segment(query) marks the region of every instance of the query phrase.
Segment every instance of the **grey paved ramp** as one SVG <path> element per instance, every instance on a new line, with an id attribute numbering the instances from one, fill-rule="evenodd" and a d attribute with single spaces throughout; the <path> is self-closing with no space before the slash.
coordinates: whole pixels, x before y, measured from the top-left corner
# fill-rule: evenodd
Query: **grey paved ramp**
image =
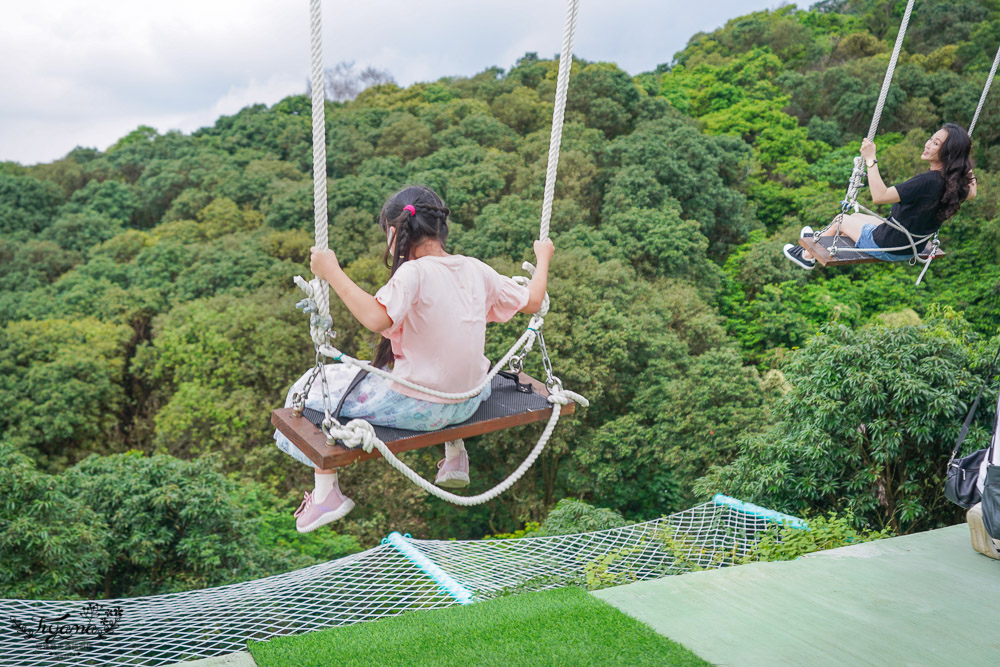
<path id="1" fill-rule="evenodd" d="M 594 592 L 598 596 L 717 665 L 877 665 L 881 667 L 900 665 L 1000 665 L 1000 562 L 973 551 L 966 524 L 948 528 L 818 553 L 794 561 L 748 565 L 669 577 Z"/>
<path id="2" fill-rule="evenodd" d="M 256 663 L 249 652 L 238 652 L 223 656 L 212 658 L 208 658 L 189 662 L 177 663 L 168 667 L 257 667 Z"/>

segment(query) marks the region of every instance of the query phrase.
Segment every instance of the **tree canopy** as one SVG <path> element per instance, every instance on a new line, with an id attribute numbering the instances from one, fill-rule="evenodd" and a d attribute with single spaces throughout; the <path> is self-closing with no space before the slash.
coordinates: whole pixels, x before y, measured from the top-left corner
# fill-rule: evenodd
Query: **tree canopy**
<path id="1" fill-rule="evenodd" d="M 67 508 L 47 553 L 17 527 L 46 519 L 38 509 L 16 517 L 9 502 L 0 523 L 0 552 L 13 574 L 0 582 L 11 596 L 133 594 L 207 585 L 322 560 L 368 545 L 397 528 L 428 537 L 476 538 L 540 521 L 564 497 L 614 510 L 589 512 L 564 502 L 550 524 L 612 525 L 683 509 L 720 491 L 785 512 L 849 511 L 853 521 L 904 532 L 942 525 L 956 518 L 939 491 L 947 445 L 986 370 L 984 359 L 1000 324 L 1000 105 L 991 97 L 976 128 L 973 147 L 980 192 L 940 231 L 947 259 L 935 262 L 921 287 L 905 263 L 802 273 L 782 258 L 780 249 L 803 225 L 822 226 L 836 213 L 885 71 L 903 4 L 881 0 L 824 0 L 805 10 L 788 5 L 731 19 L 650 71 L 631 75 L 614 64 L 574 58 L 552 222 L 555 245 L 545 339 L 560 378 L 592 400 L 591 407 L 564 421 L 534 469 L 498 502 L 462 510 L 428 500 L 378 462 L 350 468 L 341 477 L 359 506 L 324 537 L 302 538 L 288 531 L 289 513 L 313 474 L 274 448 L 268 417 L 292 381 L 313 364 L 313 351 L 290 277 L 307 274 L 313 227 L 309 101 L 303 94 L 245 108 L 189 135 L 140 126 L 104 151 L 80 147 L 48 165 L 0 164 L 0 459 L 0 489 L 20 503 Z M 510 275 L 530 256 L 541 204 L 558 61 L 527 53 L 512 66 L 400 87 L 383 71 L 326 103 L 330 242 L 351 277 L 371 293 L 385 281 L 384 238 L 373 221 L 387 195 L 413 182 L 435 188 L 452 209 L 449 251 L 474 255 Z M 984 0 L 939 3 L 918 1 L 876 140 L 887 183 L 899 183 L 925 168 L 919 157 L 923 141 L 944 122 L 969 123 L 998 44 L 1000 8 Z M 519 463 L 535 431 L 521 428 L 472 440 L 473 492 L 491 486 Z M 367 358 L 374 342 L 335 298 L 332 308 L 340 348 Z M 520 319 L 491 328 L 486 353 L 495 360 L 525 323 Z M 249 499 L 252 538 L 230 513 L 232 497 Z M 432 475 L 437 455 L 426 450 L 406 455 L 413 467 Z M 76 582 L 58 573 L 70 561 L 80 564 Z M 981 441 L 991 415 L 986 409 L 975 429 Z"/>

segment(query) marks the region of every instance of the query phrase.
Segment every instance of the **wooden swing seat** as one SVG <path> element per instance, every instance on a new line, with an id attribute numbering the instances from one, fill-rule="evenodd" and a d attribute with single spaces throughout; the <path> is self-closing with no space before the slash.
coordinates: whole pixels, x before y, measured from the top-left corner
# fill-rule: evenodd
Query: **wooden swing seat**
<path id="1" fill-rule="evenodd" d="M 441 444 L 448 441 L 480 435 L 516 426 L 548 420 L 553 406 L 547 401 L 548 391 L 544 384 L 523 373 L 519 373 L 519 383 L 530 386 L 532 391 L 528 393 L 521 392 L 513 381 L 499 376 L 493 378 L 491 395 L 467 421 L 438 430 L 425 432 L 374 426 L 376 434 L 395 453 Z M 367 453 L 361 448 L 349 449 L 338 442 L 330 445 L 320 427 L 324 414 L 307 408 L 301 416 L 294 416 L 293 407 L 272 410 L 271 423 L 321 469 L 331 469 L 382 456 L 377 450 Z M 575 404 L 571 402 L 561 408 L 561 415 L 572 414 L 575 410 Z"/>
<path id="2" fill-rule="evenodd" d="M 880 262 L 885 261 L 873 257 L 866 252 L 852 249 L 856 246 L 849 237 L 841 235 L 838 239 L 834 236 L 823 236 L 818 243 L 810 236 L 799 238 L 799 245 L 808 250 L 822 266 L 837 266 L 866 263 Z M 836 255 L 832 255 L 829 250 L 835 239 L 838 240 L 838 249 Z M 935 252 L 934 260 L 942 257 L 946 254 L 938 248 Z M 922 252 L 919 257 L 925 259 L 929 256 Z"/>

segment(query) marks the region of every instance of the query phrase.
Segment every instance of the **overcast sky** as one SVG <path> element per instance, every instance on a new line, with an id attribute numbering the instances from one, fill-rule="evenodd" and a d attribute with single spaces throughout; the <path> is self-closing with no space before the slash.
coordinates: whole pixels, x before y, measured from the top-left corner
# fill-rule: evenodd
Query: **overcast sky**
<path id="1" fill-rule="evenodd" d="M 51 0 L 35 3 L 6 0 L 0 4 L 0 159 L 29 164 L 58 160 L 77 145 L 104 149 L 139 125 L 190 132 L 253 103 L 273 104 L 289 94 L 304 93 L 309 69 L 308 0 L 171 0 L 157 3 L 140 0 Z M 344 60 L 388 70 L 401 86 L 451 75 L 471 75 L 493 65 L 508 68 L 527 51 L 549 58 L 560 49 L 565 0 L 458 1 L 324 0 L 323 7 L 324 60 L 327 67 Z M 693 34 L 722 26 L 730 18 L 781 4 L 780 0 L 705 0 L 700 2 L 661 0 L 582 0 L 574 52 L 585 60 L 614 62 L 633 75 L 670 61 Z"/>

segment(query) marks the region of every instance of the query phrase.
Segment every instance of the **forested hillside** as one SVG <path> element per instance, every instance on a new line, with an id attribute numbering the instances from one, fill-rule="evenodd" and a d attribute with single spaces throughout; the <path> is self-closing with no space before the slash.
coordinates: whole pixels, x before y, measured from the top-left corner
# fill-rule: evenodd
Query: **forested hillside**
<path id="1" fill-rule="evenodd" d="M 292 275 L 307 275 L 313 225 L 309 101 L 304 95 L 247 108 L 191 135 L 138 128 L 104 152 L 80 147 L 50 165 L 0 164 L 0 555 L 0 597 L 137 595 L 225 583 L 329 559 L 371 544 L 395 528 L 422 537 L 466 539 L 518 529 L 569 495 L 640 520 L 687 507 L 719 491 L 790 513 L 847 512 L 856 523 L 903 532 L 943 525 L 960 517 L 940 493 L 945 463 L 965 410 L 987 373 L 1000 323 L 1000 90 L 988 101 L 972 138 L 980 194 L 941 230 L 944 251 L 919 288 L 906 262 L 804 272 L 780 254 L 802 225 L 822 226 L 837 212 L 861 138 L 869 124 L 905 2 L 828 0 L 806 10 L 788 6 L 734 19 L 712 34 L 699 34 L 656 70 L 632 76 L 613 64 L 574 60 L 552 225 L 555 245 L 545 339 L 564 385 L 589 397 L 592 406 L 565 420 L 535 467 L 505 497 L 465 510 L 432 500 L 378 460 L 346 469 L 340 482 L 359 506 L 342 521 L 308 536 L 295 533 L 290 516 L 313 474 L 273 446 L 269 417 L 293 380 L 312 365 L 314 353 Z M 327 107 L 330 239 L 339 259 L 356 282 L 373 292 L 388 276 L 374 218 L 386 196 L 409 183 L 425 184 L 439 192 L 453 211 L 449 251 L 477 256 L 507 275 L 518 273 L 537 231 L 558 62 L 528 53 L 511 68 L 408 86 L 378 85 Z M 1000 4 L 996 0 L 943 2 L 918 1 L 876 140 L 886 183 L 902 181 L 927 168 L 919 159 L 924 140 L 945 121 L 968 126 L 1000 39 Z M 538 429 L 523 427 L 470 441 L 474 493 L 494 485 L 523 459 Z M 338 302 L 331 305 L 340 348 L 368 359 L 373 340 Z M 491 327 L 487 352 L 494 360 L 515 340 L 525 320 Z M 993 417 L 996 387 L 988 390 L 969 447 L 984 442 Z M 404 460 L 430 476 L 440 451 L 410 452 Z"/>

